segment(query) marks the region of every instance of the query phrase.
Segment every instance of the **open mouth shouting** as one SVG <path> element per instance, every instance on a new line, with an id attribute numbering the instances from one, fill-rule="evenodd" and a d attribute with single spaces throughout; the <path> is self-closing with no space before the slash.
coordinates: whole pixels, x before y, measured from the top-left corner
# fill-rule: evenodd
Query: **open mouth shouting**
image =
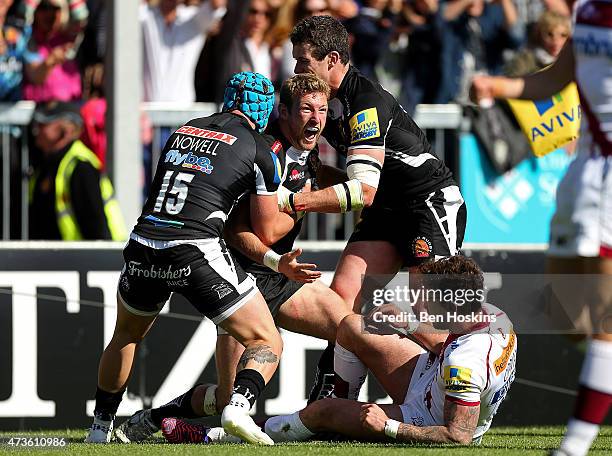
<path id="1" fill-rule="evenodd" d="M 303 135 L 305 142 L 310 143 L 315 143 L 318 139 L 320 132 L 320 127 L 318 126 L 314 126 L 310 125 L 312 126 L 307 126 L 304 128 Z"/>

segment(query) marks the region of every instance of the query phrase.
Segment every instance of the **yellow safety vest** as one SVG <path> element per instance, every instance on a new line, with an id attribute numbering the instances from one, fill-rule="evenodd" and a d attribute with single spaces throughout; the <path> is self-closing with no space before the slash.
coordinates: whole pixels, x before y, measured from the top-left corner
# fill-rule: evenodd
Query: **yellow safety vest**
<path id="1" fill-rule="evenodd" d="M 101 172 L 100 181 L 100 187 L 106 219 L 112 240 L 119 241 L 127 239 L 127 233 L 119 205 L 114 196 L 114 191 L 110 180 L 101 170 L 101 163 L 97 156 L 78 139 L 73 144 L 60 162 L 55 179 L 55 193 L 57 222 L 62 239 L 68 241 L 83 240 L 71 203 L 70 190 L 70 181 L 76 165 L 80 161 L 89 163 Z"/>

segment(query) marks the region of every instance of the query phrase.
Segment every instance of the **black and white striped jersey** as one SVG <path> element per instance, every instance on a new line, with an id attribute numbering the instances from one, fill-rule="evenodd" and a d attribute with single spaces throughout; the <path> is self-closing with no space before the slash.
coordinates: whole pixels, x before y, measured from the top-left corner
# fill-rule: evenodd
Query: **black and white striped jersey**
<path id="1" fill-rule="evenodd" d="M 355 68 L 351 66 L 344 78 L 335 98 L 330 101 L 327 122 L 323 135 L 338 152 L 346 156 L 348 152 L 358 153 L 358 149 L 382 149 L 386 152 L 380 182 L 372 207 L 400 208 L 406 205 L 408 201 L 425 197 L 433 191 L 451 185 L 456 185 L 450 171 L 435 154 L 423 132 L 392 96 L 378 84 L 371 81 L 364 76 Z"/>
<path id="2" fill-rule="evenodd" d="M 134 231 L 138 235 L 151 239 L 165 240 L 198 239 L 221 237 L 225 221 L 235 201 L 244 193 L 273 194 L 279 185 L 283 170 L 278 158 L 271 148 L 270 140 L 253 130 L 244 118 L 230 113 L 219 113 L 208 117 L 193 119 L 173 133 L 168 140 L 160 156 L 150 193 Z"/>

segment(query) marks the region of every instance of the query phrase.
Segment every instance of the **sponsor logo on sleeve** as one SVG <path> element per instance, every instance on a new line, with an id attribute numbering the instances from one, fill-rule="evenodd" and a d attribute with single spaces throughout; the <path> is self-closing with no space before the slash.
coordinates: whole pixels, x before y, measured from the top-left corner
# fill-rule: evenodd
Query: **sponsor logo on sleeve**
<path id="1" fill-rule="evenodd" d="M 349 121 L 349 125 L 351 133 L 351 143 L 357 142 L 378 137 L 380 137 L 380 127 L 376 108 L 370 108 L 356 113 Z"/>
<path id="2" fill-rule="evenodd" d="M 516 342 L 516 337 L 513 331 L 510 335 L 508 344 L 504 348 L 501 355 L 494 362 L 494 368 L 496 375 L 500 375 L 507 368 L 509 360 L 514 350 Z"/>
<path id="3" fill-rule="evenodd" d="M 464 367 L 449 365 L 451 366 L 445 366 L 444 371 L 444 381 L 446 390 L 456 392 L 466 392 L 470 390 L 472 370 Z"/>

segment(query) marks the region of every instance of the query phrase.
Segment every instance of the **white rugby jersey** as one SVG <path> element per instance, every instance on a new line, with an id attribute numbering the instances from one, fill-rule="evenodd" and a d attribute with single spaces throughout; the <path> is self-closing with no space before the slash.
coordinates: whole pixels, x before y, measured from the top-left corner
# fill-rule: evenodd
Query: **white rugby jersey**
<path id="1" fill-rule="evenodd" d="M 580 93 L 582 108 L 581 128 L 578 151 L 582 153 L 591 153 L 594 149 L 599 151 L 602 155 L 612 155 L 612 0 L 580 0 L 575 4 L 574 15 L 575 26 L 572 39 L 576 66 L 575 70 L 577 83 Z"/>
<path id="2" fill-rule="evenodd" d="M 450 335 L 444 345 L 439 357 L 424 353 L 415 371 L 405 401 L 404 416 L 410 420 L 409 424 L 423 426 L 444 425 L 444 405 L 446 398 L 462 405 L 480 405 L 480 414 L 474 439 L 481 437 L 490 427 L 492 419 L 514 380 L 517 349 L 517 338 L 512 328 L 512 324 L 504 312 L 492 305 L 486 304 L 482 306 L 487 315 L 495 315 L 495 322 L 483 323 L 472 333 L 460 336 Z"/>

